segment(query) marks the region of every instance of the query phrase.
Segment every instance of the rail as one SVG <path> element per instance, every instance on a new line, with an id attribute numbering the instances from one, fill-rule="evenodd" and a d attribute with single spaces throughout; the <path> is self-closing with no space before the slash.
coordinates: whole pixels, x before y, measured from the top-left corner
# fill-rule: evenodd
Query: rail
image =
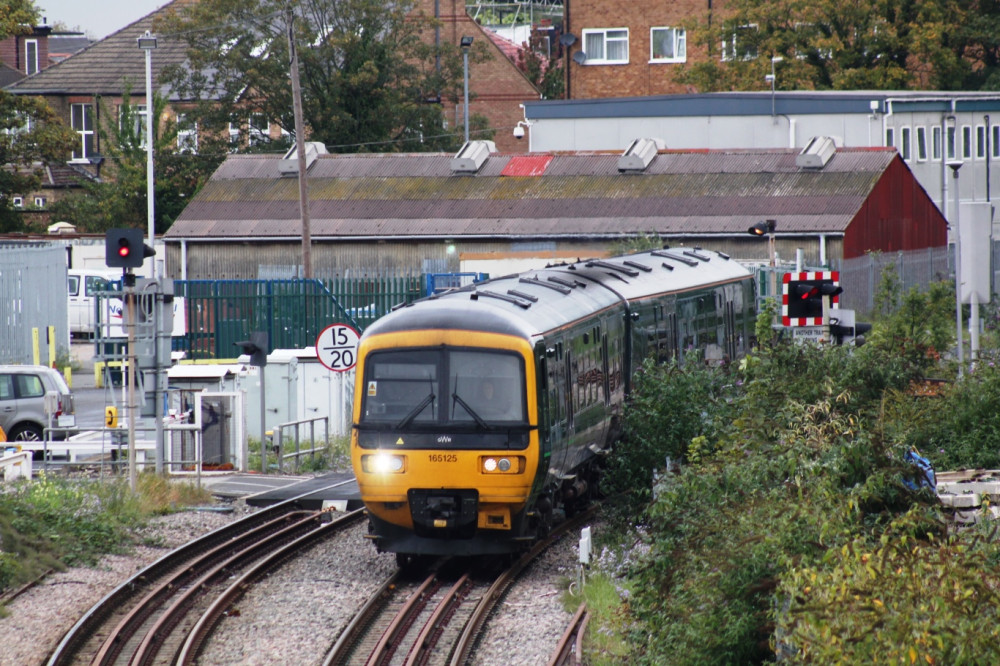
<path id="1" fill-rule="evenodd" d="M 308 454 L 314 461 L 316 453 L 324 451 L 330 439 L 329 417 L 325 416 L 282 423 L 275 427 L 274 444 L 277 450 L 278 469 L 279 473 L 284 473 L 284 460 L 293 458 L 295 462 L 294 471 L 298 472 L 300 458 Z M 294 451 L 285 453 L 285 430 L 293 430 Z M 312 445 L 307 449 L 301 449 L 302 441 L 301 434 L 302 426 L 308 425 L 309 435 L 308 442 Z M 316 446 L 316 424 L 323 421 L 323 446 Z"/>

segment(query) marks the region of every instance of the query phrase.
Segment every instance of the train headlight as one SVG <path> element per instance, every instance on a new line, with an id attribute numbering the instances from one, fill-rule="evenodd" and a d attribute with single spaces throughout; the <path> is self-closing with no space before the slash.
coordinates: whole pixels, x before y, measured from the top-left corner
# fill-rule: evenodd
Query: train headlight
<path id="1" fill-rule="evenodd" d="M 481 459 L 481 468 L 484 473 L 488 473 L 495 474 L 499 473 L 508 474 L 515 474 L 523 472 L 525 465 L 525 459 L 521 456 L 486 456 Z"/>
<path id="2" fill-rule="evenodd" d="M 370 455 L 363 455 L 361 461 L 363 470 L 367 473 L 385 474 L 396 473 L 402 473 L 405 468 L 405 459 L 403 456 L 385 453 L 379 453 Z"/>

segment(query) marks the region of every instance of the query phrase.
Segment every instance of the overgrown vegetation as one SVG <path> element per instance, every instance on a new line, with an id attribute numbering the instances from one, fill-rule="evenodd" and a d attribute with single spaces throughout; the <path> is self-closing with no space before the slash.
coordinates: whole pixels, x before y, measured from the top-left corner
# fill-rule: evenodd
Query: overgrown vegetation
<path id="1" fill-rule="evenodd" d="M 633 650 L 617 656 L 604 639 L 591 645 L 594 663 L 723 664 L 782 663 L 992 663 L 1000 659 L 997 562 L 1000 558 L 997 523 L 988 521 L 966 530 L 954 529 L 931 490 L 919 487 L 919 473 L 903 457 L 915 446 L 940 469 L 1000 465 L 1000 370 L 987 361 L 958 381 L 954 362 L 944 359 L 953 342 L 954 293 L 947 284 L 905 294 L 885 284 L 880 293 L 897 298 L 861 348 L 819 347 L 759 336 L 762 344 L 735 368 L 645 365 L 627 413 L 627 438 L 610 462 L 606 491 L 626 492 L 621 515 L 633 518 L 627 550 L 634 555 L 622 585 L 633 593 L 620 601 L 615 620 L 589 633 L 616 632 Z"/>
<path id="2" fill-rule="evenodd" d="M 41 476 L 32 481 L 5 485 L 0 496 L 0 591 L 12 588 L 35 579 L 49 569 L 59 570 L 70 566 L 94 564 L 102 554 L 123 552 L 132 544 L 130 533 L 152 517 L 170 512 L 184 506 L 210 501 L 209 494 L 190 485 L 170 482 L 162 477 L 150 473 L 139 475 L 137 492 L 131 492 L 125 480 L 97 483 L 85 480 L 70 480 Z"/>

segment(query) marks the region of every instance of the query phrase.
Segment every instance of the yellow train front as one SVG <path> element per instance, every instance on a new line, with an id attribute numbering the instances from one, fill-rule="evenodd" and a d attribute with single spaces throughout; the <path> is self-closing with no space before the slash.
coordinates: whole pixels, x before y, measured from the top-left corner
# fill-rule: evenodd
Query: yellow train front
<path id="1" fill-rule="evenodd" d="M 669 358 L 713 347 L 735 357 L 752 331 L 753 287 L 749 274 L 737 264 L 706 253 L 698 260 L 653 252 L 612 260 L 581 262 L 497 279 L 410 304 L 376 321 L 365 331 L 359 347 L 353 416 L 352 462 L 370 522 L 369 534 L 379 551 L 396 553 L 402 562 L 411 555 L 471 555 L 520 551 L 546 531 L 564 510 L 570 510 L 594 488 L 597 465 L 620 430 L 621 411 L 634 371 L 648 354 Z"/>

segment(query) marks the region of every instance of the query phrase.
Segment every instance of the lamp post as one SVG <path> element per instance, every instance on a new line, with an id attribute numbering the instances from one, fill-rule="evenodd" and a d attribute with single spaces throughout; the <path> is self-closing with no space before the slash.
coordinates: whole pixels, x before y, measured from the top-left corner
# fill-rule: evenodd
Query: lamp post
<path id="1" fill-rule="evenodd" d="M 464 139 L 465 143 L 469 143 L 469 51 L 473 41 L 473 36 L 463 35 L 460 42 L 463 54 L 464 92 Z"/>
<path id="2" fill-rule="evenodd" d="M 768 297 L 776 298 L 776 255 L 775 240 L 776 220 L 772 219 L 767 220 L 756 223 L 748 229 L 748 233 L 754 236 L 762 236 L 767 235 L 769 248 L 769 292 Z"/>
<path id="3" fill-rule="evenodd" d="M 154 213 L 154 169 L 153 146 L 153 113 L 152 80 L 152 52 L 157 46 L 157 37 L 148 30 L 137 39 L 138 47 L 145 52 L 146 96 L 146 141 L 147 163 L 147 210 L 148 244 L 155 249 L 154 240 L 155 236 Z M 150 257 L 151 269 L 149 273 L 149 278 L 157 278 L 155 258 Z"/>

